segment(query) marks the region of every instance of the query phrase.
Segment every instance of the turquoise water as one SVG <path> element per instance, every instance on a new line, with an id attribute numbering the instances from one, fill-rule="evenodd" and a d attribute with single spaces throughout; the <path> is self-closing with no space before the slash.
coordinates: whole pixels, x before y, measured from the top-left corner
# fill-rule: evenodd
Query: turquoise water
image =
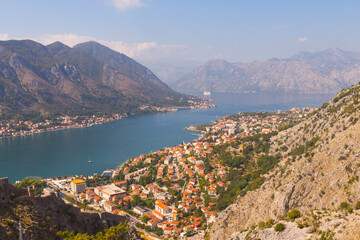
<path id="1" fill-rule="evenodd" d="M 126 119 L 87 128 L 71 129 L 28 136 L 0 139 L 0 177 L 8 177 L 11 182 L 30 176 L 50 177 L 55 176 L 67 176 L 77 174 L 87 175 L 95 173 L 101 174 L 103 170 L 114 168 L 130 158 L 166 147 L 177 145 L 183 141 L 188 142 L 199 137 L 192 132 L 184 130 L 185 126 L 210 123 L 220 117 L 240 112 L 288 110 L 293 107 L 317 107 L 334 96 L 328 95 L 299 95 L 293 96 L 281 94 L 277 95 L 259 94 L 218 94 L 211 95 L 217 108 L 193 110 L 184 110 L 168 113 L 133 116 Z M 88 159 L 94 162 L 88 164 Z"/>

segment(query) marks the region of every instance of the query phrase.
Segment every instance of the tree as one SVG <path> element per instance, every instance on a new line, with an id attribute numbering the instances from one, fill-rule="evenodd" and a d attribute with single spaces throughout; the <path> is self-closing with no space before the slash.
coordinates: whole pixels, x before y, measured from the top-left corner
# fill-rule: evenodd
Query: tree
<path id="1" fill-rule="evenodd" d="M 300 217 L 301 216 L 300 211 L 296 209 L 293 209 L 289 211 L 288 214 L 287 214 L 291 221 L 294 221 L 295 219 Z"/>
<path id="2" fill-rule="evenodd" d="M 34 186 L 35 188 L 35 195 L 41 195 L 43 190 L 46 186 L 47 185 L 45 181 L 41 180 L 37 180 L 25 178 L 21 182 L 17 183 L 16 183 L 13 185 L 19 188 L 25 188 L 30 186 Z"/>
<path id="3" fill-rule="evenodd" d="M 159 228 L 156 227 L 154 231 L 155 234 L 159 236 L 163 235 L 163 229 Z"/>
<path id="4" fill-rule="evenodd" d="M 278 232 L 283 231 L 285 229 L 285 225 L 283 223 L 279 223 L 274 226 L 274 230 Z"/>
<path id="5" fill-rule="evenodd" d="M 125 240 L 129 227 L 128 228 L 126 221 L 125 223 L 121 223 L 118 225 L 105 230 L 104 232 L 98 232 L 95 236 L 93 235 L 89 235 L 85 233 L 83 234 L 79 233 L 75 235 L 75 233 L 73 232 L 64 231 L 60 231 L 56 234 L 61 237 L 63 238 L 61 239 L 68 240 L 119 240 Z"/>
<path id="6" fill-rule="evenodd" d="M 345 202 L 341 202 L 340 205 L 340 209 L 348 209 L 349 207 L 349 203 Z"/>
<path id="7" fill-rule="evenodd" d="M 134 206 L 138 206 L 140 204 L 141 200 L 141 199 L 139 195 L 134 195 L 132 196 L 134 201 L 133 201 L 132 205 Z"/>
<path id="8" fill-rule="evenodd" d="M 145 217 L 140 218 L 141 221 L 145 223 L 147 223 L 149 219 L 149 217 L 147 216 L 143 216 Z"/>

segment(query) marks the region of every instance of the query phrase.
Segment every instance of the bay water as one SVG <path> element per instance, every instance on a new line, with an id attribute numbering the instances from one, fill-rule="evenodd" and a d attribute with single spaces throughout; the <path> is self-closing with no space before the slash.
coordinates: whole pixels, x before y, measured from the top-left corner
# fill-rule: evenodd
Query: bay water
<path id="1" fill-rule="evenodd" d="M 301 95 L 273 94 L 245 94 L 213 93 L 210 97 L 215 100 L 216 108 L 206 109 L 180 110 L 175 112 L 139 115 L 116 121 L 86 128 L 69 129 L 26 136 L 0 139 L 0 177 L 8 177 L 11 183 L 29 176 L 44 177 L 68 176 L 77 174 L 81 175 L 100 174 L 107 169 L 113 169 L 120 165 L 130 158 L 149 153 L 162 148 L 176 145 L 185 142 L 189 142 L 199 137 L 197 133 L 185 130 L 184 127 L 192 125 L 208 124 L 223 116 L 243 112 L 268 111 L 287 110 L 294 107 L 320 107 L 322 103 L 329 101 L 335 95 Z"/>

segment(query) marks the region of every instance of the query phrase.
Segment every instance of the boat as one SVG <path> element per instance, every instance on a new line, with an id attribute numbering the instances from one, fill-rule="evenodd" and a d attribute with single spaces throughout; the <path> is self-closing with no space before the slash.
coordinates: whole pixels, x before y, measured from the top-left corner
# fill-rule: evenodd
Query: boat
<path id="1" fill-rule="evenodd" d="M 88 160 L 88 163 L 94 163 L 90 160 Z"/>
<path id="2" fill-rule="evenodd" d="M 211 92 L 209 91 L 204 91 L 203 95 L 204 94 L 206 96 L 212 95 L 211 94 Z"/>

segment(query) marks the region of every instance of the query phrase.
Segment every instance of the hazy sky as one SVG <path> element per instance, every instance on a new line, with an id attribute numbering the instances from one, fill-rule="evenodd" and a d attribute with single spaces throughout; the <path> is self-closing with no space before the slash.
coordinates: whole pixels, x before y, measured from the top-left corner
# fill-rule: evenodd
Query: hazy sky
<path id="1" fill-rule="evenodd" d="M 233 62 L 259 60 L 274 57 L 288 57 L 300 51 L 317 51 L 336 46 L 346 50 L 360 51 L 360 1 L 304 0 L 287 0 L 281 1 L 271 0 L 158 0 L 1 0 L 0 5 L 0 40 L 30 38 L 46 44 L 56 41 L 60 41 L 70 46 L 83 41 L 95 40 L 143 62 L 156 61 L 167 61 L 171 62 L 192 60 L 205 61 L 216 58 L 222 58 Z"/>

